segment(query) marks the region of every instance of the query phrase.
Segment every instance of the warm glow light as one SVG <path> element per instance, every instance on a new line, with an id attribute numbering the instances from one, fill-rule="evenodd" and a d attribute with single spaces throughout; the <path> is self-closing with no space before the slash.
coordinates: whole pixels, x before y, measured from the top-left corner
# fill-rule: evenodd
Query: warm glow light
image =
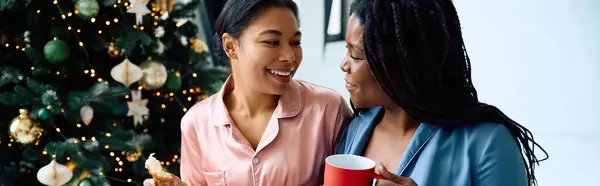
<path id="1" fill-rule="evenodd" d="M 40 12 L 41 14 L 41 10 L 37 10 L 38 15 Z"/>
<path id="2" fill-rule="evenodd" d="M 77 124 L 77 127 L 80 128 L 81 128 L 81 124 Z"/>
<path id="3" fill-rule="evenodd" d="M 154 22 L 154 25 L 157 26 L 158 26 L 158 22 Z"/>
<path id="4" fill-rule="evenodd" d="M 94 77 L 95 75 L 96 74 L 91 74 L 91 77 Z"/>
<path id="5" fill-rule="evenodd" d="M 178 78 L 179 77 L 181 76 L 180 72 L 176 72 L 175 74 Z"/>
<path id="6" fill-rule="evenodd" d="M 144 27 L 142 26 L 141 25 L 140 30 L 144 30 Z"/>
<path id="7" fill-rule="evenodd" d="M 162 94 L 160 92 L 156 92 L 156 96 L 160 96 Z"/>
<path id="8" fill-rule="evenodd" d="M 10 46 L 7 42 L 5 45 L 5 47 L 9 47 Z"/>
<path id="9" fill-rule="evenodd" d="M 106 21 L 105 23 L 106 25 L 110 25 L 110 21 Z"/>
<path id="10" fill-rule="evenodd" d="M 98 78 L 98 82 L 102 82 L 102 78 Z"/>
<path id="11" fill-rule="evenodd" d="M 143 88 L 144 87 L 140 86 L 139 85 L 138 90 L 142 90 Z"/>
<path id="12" fill-rule="evenodd" d="M 105 149 L 109 149 L 111 147 L 109 145 L 105 145 Z"/>
<path id="13" fill-rule="evenodd" d="M 60 75 L 60 71 L 58 71 L 57 70 L 56 75 Z"/>
<path id="14" fill-rule="evenodd" d="M 163 103 L 161 106 L 162 109 L 165 109 L 166 107 L 165 103 L 164 105 Z"/>
<path id="15" fill-rule="evenodd" d="M 59 132 L 61 131 L 60 128 L 56 128 L 56 131 Z"/>
<path id="16" fill-rule="evenodd" d="M 119 165 L 122 166 L 123 164 L 123 162 L 121 161 L 119 161 Z"/>
<path id="17" fill-rule="evenodd" d="M 102 34 L 102 30 L 99 30 L 98 33 L 101 34 Z"/>
<path id="18" fill-rule="evenodd" d="M 190 101 L 192 100 L 192 97 L 188 97 L 187 100 Z"/>
<path id="19" fill-rule="evenodd" d="M 127 179 L 127 182 L 132 182 L 132 179 L 128 178 L 130 179 Z"/>
<path id="20" fill-rule="evenodd" d="M 52 158 L 56 158 L 56 154 L 54 154 L 53 153 Z"/>
<path id="21" fill-rule="evenodd" d="M 53 2 L 53 4 L 57 4 L 58 2 L 59 1 L 55 0 Z"/>
<path id="22" fill-rule="evenodd" d="M 128 99 L 129 97 L 129 95 L 126 95 L 125 98 Z"/>
<path id="23" fill-rule="evenodd" d="M 187 94 L 187 91 L 185 90 L 182 91 L 183 94 Z"/>
<path id="24" fill-rule="evenodd" d="M 174 93 L 172 91 L 170 94 L 169 92 L 169 96 L 174 96 Z"/>
<path id="25" fill-rule="evenodd" d="M 197 77 L 197 73 L 193 73 L 193 75 L 192 73 L 193 77 Z"/>
<path id="26" fill-rule="evenodd" d="M 83 42 L 79 42 L 79 45 L 82 46 L 84 45 Z"/>
<path id="27" fill-rule="evenodd" d="M 42 153 L 43 155 L 47 155 L 47 151 L 43 151 Z"/>
<path id="28" fill-rule="evenodd" d="M 79 29 L 77 29 L 77 32 L 80 33 L 82 31 Z"/>
<path id="29" fill-rule="evenodd" d="M 67 15 L 70 17 L 72 16 L 72 13 L 69 12 Z"/>
<path id="30" fill-rule="evenodd" d="M 190 94 L 191 93 L 194 93 L 194 89 L 189 89 Z"/>
<path id="31" fill-rule="evenodd" d="M 89 73 L 89 70 L 84 70 L 84 73 L 87 74 Z"/>
<path id="32" fill-rule="evenodd" d="M 13 145 L 10 143 L 9 142 L 8 147 L 11 147 Z"/>
<path id="33" fill-rule="evenodd" d="M 94 23 L 96 20 L 96 18 L 91 18 L 91 22 Z"/>
<path id="34" fill-rule="evenodd" d="M 110 156 L 114 156 L 114 152 L 110 152 Z"/>
<path id="35" fill-rule="evenodd" d="M 187 108 L 183 108 L 183 111 L 186 112 L 187 112 Z"/>
<path id="36" fill-rule="evenodd" d="M 68 30 L 72 30 L 72 27 L 70 26 L 67 27 Z"/>
<path id="37" fill-rule="evenodd" d="M 90 138 L 93 140 L 91 141 L 96 141 L 96 138 L 94 137 Z"/>
<path id="38" fill-rule="evenodd" d="M 70 157 L 67 157 L 67 160 L 70 160 Z"/>
<path id="39" fill-rule="evenodd" d="M 120 161 L 120 158 L 118 157 L 114 158 L 117 160 L 115 161 Z"/>
<path id="40" fill-rule="evenodd" d="M 66 16 L 63 14 L 61 17 L 64 19 L 66 19 Z"/>
<path id="41" fill-rule="evenodd" d="M 81 138 L 82 141 L 86 141 L 86 138 L 84 137 Z"/>
<path id="42" fill-rule="evenodd" d="M 118 23 L 119 20 L 116 18 L 113 20 L 115 23 Z"/>
<path id="43" fill-rule="evenodd" d="M 107 138 L 108 137 L 111 137 L 111 134 L 110 133 L 106 133 Z"/>

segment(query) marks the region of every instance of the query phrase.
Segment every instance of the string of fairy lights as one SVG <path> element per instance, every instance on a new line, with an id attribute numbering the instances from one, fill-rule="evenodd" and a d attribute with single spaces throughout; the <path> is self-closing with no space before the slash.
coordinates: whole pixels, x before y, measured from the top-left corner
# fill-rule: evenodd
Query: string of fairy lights
<path id="1" fill-rule="evenodd" d="M 78 43 L 79 48 L 84 54 L 89 62 L 89 55 L 84 43 L 78 34 L 85 31 L 80 28 L 76 28 L 69 23 L 68 19 L 75 14 L 79 14 L 79 10 L 69 11 L 64 11 L 59 4 L 59 0 L 53 0 L 53 4 L 57 7 L 63 21 L 67 26 L 67 30 L 72 31 Z M 186 100 L 189 102 L 193 101 L 194 94 L 200 94 L 201 99 L 205 99 L 209 96 L 200 93 L 202 91 L 199 87 L 181 90 L 181 95 L 187 96 Z M 96 17 L 91 17 L 89 21 L 96 24 L 109 26 L 113 24 L 125 27 L 121 21 L 117 18 L 102 20 Z M 126 152 L 122 151 L 120 155 L 110 150 L 109 154 L 120 167 L 113 168 L 115 172 L 123 172 L 123 156 L 126 156 Z M 95 69 L 89 67 L 82 72 L 92 78 L 97 78 L 98 82 L 108 85 L 110 82 L 97 75 Z M 151 15 L 154 20 L 153 24 L 154 29 L 159 26 L 158 19 L 166 12 L 160 11 L 156 7 L 152 7 Z M 167 92 L 169 102 L 177 102 L 183 108 L 183 112 L 187 112 L 188 109 L 174 92 Z M 22 46 L 18 44 L 11 45 L 8 41 L 3 45 L 7 48 L 13 47 L 17 50 L 25 52 L 27 47 L 30 47 L 28 41 L 26 46 Z M 85 142 L 89 140 L 94 142 L 98 139 L 94 136 L 82 137 L 70 140 L 74 143 Z M 115 181 L 131 183 L 131 178 L 124 180 L 106 175 L 102 172 L 98 172 L 99 175 Z M 161 165 L 168 166 L 178 161 L 179 157 L 176 153 L 170 161 L 160 161 Z M 121 0 L 117 0 L 113 7 L 118 9 L 120 5 L 124 5 L 127 9 L 131 8 L 131 4 Z M 56 132 L 67 141 L 69 139 L 61 133 L 61 129 L 55 125 L 53 125 Z M 144 31 L 145 27 L 134 24 L 132 28 Z M 180 72 L 170 69 L 170 72 L 175 74 L 176 78 L 182 76 Z M 98 134 L 102 134 L 107 137 L 111 137 L 112 133 L 96 131 Z M 58 76 L 63 75 L 66 79 L 68 74 L 57 71 L 54 73 Z M 158 98 L 163 94 L 160 90 L 152 94 Z M 104 32 L 101 27 L 93 31 L 103 35 Z M 10 135 L 10 142 L 6 145 L 11 148 L 14 141 Z M 190 74 L 193 78 L 197 78 L 198 74 L 194 72 Z M 45 156 L 50 154 L 44 149 L 41 153 Z M 126 19 L 122 9 L 119 9 L 123 19 Z M 36 12 L 38 15 L 42 15 L 42 10 L 37 9 Z M 85 126 L 77 122 L 76 127 L 81 128 Z M 166 109 L 167 105 L 163 103 L 160 109 Z M 181 27 L 183 23 L 177 22 L 175 26 Z M 110 149 L 110 145 L 107 144 L 103 147 L 108 150 Z M 53 153 L 49 155 L 55 159 L 57 155 Z M 126 95 L 124 99 L 129 99 L 131 95 Z M 37 147 L 39 144 L 39 138 L 35 143 Z M 36 69 L 33 65 L 30 70 L 34 71 Z M 142 91 L 142 86 L 138 86 L 137 89 Z M 117 127 L 117 122 L 114 122 L 112 126 Z M 155 38 L 159 38 L 159 34 L 154 34 Z M 56 17 L 52 17 L 52 21 L 56 21 Z M 66 112 L 61 107 L 61 113 Z M 65 157 L 70 161 L 72 157 Z M 48 110 L 53 109 L 49 105 Z M 164 123 L 164 118 L 160 121 Z M 189 63 L 192 64 L 191 60 Z M 49 71 L 48 73 L 53 73 Z"/>

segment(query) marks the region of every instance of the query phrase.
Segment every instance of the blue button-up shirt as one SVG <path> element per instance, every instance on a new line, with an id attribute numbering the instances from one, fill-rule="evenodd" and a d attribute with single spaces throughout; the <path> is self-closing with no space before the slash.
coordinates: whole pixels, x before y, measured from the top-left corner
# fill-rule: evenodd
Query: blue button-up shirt
<path id="1" fill-rule="evenodd" d="M 395 174 L 413 179 L 420 186 L 528 186 L 526 169 L 518 146 L 515 140 L 504 125 L 492 123 L 483 123 L 452 128 L 442 128 L 422 123 L 416 131 L 405 152 L 396 152 L 402 158 L 397 168 L 395 169 Z M 377 115 L 384 113 L 383 107 L 376 107 L 360 113 L 343 132 L 338 147 L 338 153 L 345 154 L 363 155 L 375 127 L 379 122 Z"/>

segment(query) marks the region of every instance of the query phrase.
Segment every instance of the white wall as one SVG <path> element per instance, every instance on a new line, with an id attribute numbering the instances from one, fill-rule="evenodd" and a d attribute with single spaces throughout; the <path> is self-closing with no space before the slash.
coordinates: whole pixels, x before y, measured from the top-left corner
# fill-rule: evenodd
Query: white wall
<path id="1" fill-rule="evenodd" d="M 536 170 L 540 186 L 580 185 L 585 186 L 600 185 L 600 136 L 594 136 L 600 128 L 600 14 L 597 10 L 600 6 L 600 0 L 572 0 L 568 1 L 550 0 L 511 0 L 495 1 L 473 0 L 455 0 L 463 28 L 464 36 L 473 67 L 473 79 L 481 100 L 497 106 L 514 119 L 530 129 L 534 134 L 535 138 L 550 153 L 550 159 L 543 162 Z M 300 0 L 301 29 L 303 33 L 304 61 L 295 78 L 312 82 L 332 88 L 340 93 L 347 99 L 348 95 L 343 83 L 344 74 L 338 69 L 345 53 L 344 43 L 331 43 L 323 48 L 324 6 L 321 0 Z"/>

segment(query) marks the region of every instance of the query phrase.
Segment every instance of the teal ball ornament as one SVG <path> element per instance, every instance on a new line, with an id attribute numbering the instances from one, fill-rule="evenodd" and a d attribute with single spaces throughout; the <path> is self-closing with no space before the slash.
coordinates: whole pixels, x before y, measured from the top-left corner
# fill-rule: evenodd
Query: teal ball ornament
<path id="1" fill-rule="evenodd" d="M 43 109 L 39 109 L 37 113 L 38 118 L 41 120 L 45 120 L 49 118 L 50 118 L 51 114 L 49 110 L 45 108 L 41 108 Z"/>
<path id="2" fill-rule="evenodd" d="M 61 63 L 68 59 L 70 56 L 70 51 L 69 47 L 66 42 L 56 39 L 47 43 L 44 47 L 43 51 L 45 59 L 51 63 L 52 63 L 56 64 Z"/>
<path id="3" fill-rule="evenodd" d="M 85 19 L 89 19 L 94 17 L 98 14 L 100 6 L 96 0 L 79 0 L 76 4 L 76 10 L 78 11 L 78 15 L 82 18 Z"/>

